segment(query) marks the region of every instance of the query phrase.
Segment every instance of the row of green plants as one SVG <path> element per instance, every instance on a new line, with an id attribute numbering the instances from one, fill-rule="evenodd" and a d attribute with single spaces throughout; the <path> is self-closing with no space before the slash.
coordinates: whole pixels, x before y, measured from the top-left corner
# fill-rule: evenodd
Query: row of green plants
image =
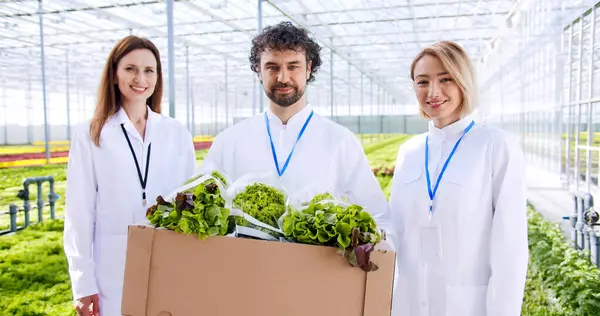
<path id="1" fill-rule="evenodd" d="M 600 270 L 590 261 L 586 258 L 586 254 L 573 248 L 558 224 L 545 220 L 541 214 L 536 211 L 530 206 L 528 210 L 530 261 L 527 285 L 523 309 L 523 315 L 559 315 L 572 316 L 600 315 Z"/>
<path id="2" fill-rule="evenodd" d="M 59 315 L 76 315 L 71 298 L 71 291 L 67 261 L 63 251 L 63 236 L 64 220 L 58 219 L 31 226 L 17 234 L 0 237 L 0 315 L 26 316 Z"/>

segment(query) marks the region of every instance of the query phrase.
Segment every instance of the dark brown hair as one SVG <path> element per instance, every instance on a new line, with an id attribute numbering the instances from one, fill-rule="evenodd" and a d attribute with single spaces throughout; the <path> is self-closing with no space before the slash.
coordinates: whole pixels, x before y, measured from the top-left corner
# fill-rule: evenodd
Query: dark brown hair
<path id="1" fill-rule="evenodd" d="M 121 93 L 115 81 L 118 64 L 122 58 L 132 51 L 138 49 L 147 49 L 151 51 L 156 59 L 157 65 L 157 82 L 153 94 L 147 99 L 146 103 L 153 112 L 160 113 L 163 89 L 162 70 L 159 51 L 153 43 L 148 39 L 135 36 L 127 36 L 119 41 L 111 51 L 105 65 L 101 79 L 98 94 L 98 98 L 95 110 L 90 126 L 90 135 L 95 145 L 100 147 L 100 135 L 103 127 L 111 116 L 118 112 L 121 102 Z"/>
<path id="2" fill-rule="evenodd" d="M 322 62 L 320 55 L 321 48 L 313 39 L 309 37 L 309 33 L 306 29 L 294 26 L 291 22 L 287 21 L 273 26 L 268 26 L 259 34 L 252 39 L 252 46 L 249 58 L 251 70 L 258 74 L 260 70 L 260 65 L 261 61 L 260 56 L 262 52 L 268 49 L 278 51 L 291 50 L 304 53 L 306 57 L 306 62 L 307 68 L 311 61 L 310 75 L 307 82 L 313 82 Z"/>

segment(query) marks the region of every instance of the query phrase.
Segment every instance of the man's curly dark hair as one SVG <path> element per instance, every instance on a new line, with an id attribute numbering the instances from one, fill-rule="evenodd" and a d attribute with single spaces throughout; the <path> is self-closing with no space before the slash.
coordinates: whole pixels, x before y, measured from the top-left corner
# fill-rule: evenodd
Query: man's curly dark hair
<path id="1" fill-rule="evenodd" d="M 287 50 L 292 50 L 305 53 L 307 66 L 311 60 L 312 61 L 310 78 L 306 82 L 313 82 L 315 79 L 314 74 L 316 74 L 322 63 L 320 55 L 321 48 L 314 40 L 309 37 L 307 30 L 294 26 L 291 22 L 285 21 L 275 25 L 264 28 L 263 32 L 253 38 L 251 51 L 249 59 L 252 71 L 258 74 L 260 69 L 260 54 L 267 49 L 280 51 Z"/>

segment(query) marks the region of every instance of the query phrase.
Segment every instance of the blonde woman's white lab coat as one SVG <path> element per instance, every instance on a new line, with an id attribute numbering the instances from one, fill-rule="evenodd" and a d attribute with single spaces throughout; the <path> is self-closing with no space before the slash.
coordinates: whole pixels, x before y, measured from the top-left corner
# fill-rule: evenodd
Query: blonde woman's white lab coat
<path id="1" fill-rule="evenodd" d="M 127 239 L 128 225 L 144 222 L 146 209 L 153 203 L 158 195 L 167 194 L 181 185 L 192 175 L 196 167 L 195 152 L 191 136 L 185 127 L 174 119 L 149 111 L 144 141 L 130 121 L 125 111 L 121 108 L 107 123 L 101 132 L 100 147 L 92 143 L 89 132 L 89 123 L 78 126 L 72 138 L 69 156 L 67 176 L 64 242 L 64 249 L 68 261 L 73 295 L 75 299 L 99 293 L 101 315 L 121 315 L 121 301 Z M 142 189 L 133 157 L 121 127 L 122 122 L 128 134 L 137 157 L 143 176 L 145 172 L 148 144 L 152 143 L 146 190 L 148 206 L 144 206 L 142 200 Z"/>
<path id="2" fill-rule="evenodd" d="M 421 247 L 421 226 L 428 223 L 429 201 L 425 170 L 425 135 L 416 136 L 401 147 L 398 154 L 390 199 L 394 224 L 398 232 L 397 263 L 393 310 L 393 316 L 520 316 L 528 261 L 528 249 L 524 158 L 517 141 L 504 131 L 493 127 L 481 125 L 476 122 L 460 143 L 441 180 L 434 202 L 434 211 L 431 222 L 440 228 L 441 260 L 425 260 L 424 255 L 428 250 Z M 455 123 L 440 130 L 429 124 L 429 166 L 432 189 L 442 168 L 454 145 L 473 119 L 466 117 Z"/>
<path id="3" fill-rule="evenodd" d="M 335 194 L 347 196 L 352 202 L 363 206 L 374 218 L 379 228 L 383 228 L 390 237 L 389 244 L 393 247 L 393 235 L 389 206 L 378 182 L 370 168 L 362 147 L 355 135 L 345 127 L 315 113 L 308 124 L 302 137 L 296 146 L 286 171 L 280 178 L 280 182 L 291 196 L 300 196 L 310 199 L 311 195 L 328 191 Z M 247 174 L 272 172 L 277 177 L 277 173 L 266 127 L 265 112 L 245 120 L 229 128 L 218 135 L 203 162 L 200 170 L 220 169 L 234 181 Z M 295 143 L 302 128 L 313 109 L 307 104 L 303 109 L 290 118 L 285 126 L 271 111 L 267 110 L 271 133 L 280 168 L 282 168 Z"/>

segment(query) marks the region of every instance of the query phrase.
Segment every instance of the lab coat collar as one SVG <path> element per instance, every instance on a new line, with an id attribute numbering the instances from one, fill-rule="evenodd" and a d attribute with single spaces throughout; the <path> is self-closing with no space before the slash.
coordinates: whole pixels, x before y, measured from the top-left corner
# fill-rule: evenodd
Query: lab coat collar
<path id="1" fill-rule="evenodd" d="M 286 124 L 288 128 L 298 126 L 302 126 L 310 114 L 312 108 L 310 104 L 306 104 L 302 109 L 291 117 Z M 270 123 L 282 126 L 284 125 L 278 117 L 268 108 L 266 111 Z"/>
<path id="2" fill-rule="evenodd" d="M 449 137 L 454 138 L 453 136 L 457 136 L 461 135 L 468 126 L 473 120 L 472 115 L 468 115 L 453 123 L 440 129 L 440 128 L 435 127 L 433 121 L 430 121 L 428 125 L 429 129 L 429 139 L 436 141 L 443 141 Z"/>
<path id="3" fill-rule="evenodd" d="M 119 110 L 112 117 L 108 122 L 112 125 L 120 128 L 120 125 L 123 124 L 128 134 L 143 143 L 149 143 L 151 139 L 152 133 L 157 122 L 160 116 L 160 114 L 153 111 L 151 109 L 148 105 L 146 105 L 148 113 L 148 116 L 146 124 L 145 136 L 143 140 L 141 136 L 137 131 L 132 123 L 129 118 L 123 107 L 119 106 Z"/>

